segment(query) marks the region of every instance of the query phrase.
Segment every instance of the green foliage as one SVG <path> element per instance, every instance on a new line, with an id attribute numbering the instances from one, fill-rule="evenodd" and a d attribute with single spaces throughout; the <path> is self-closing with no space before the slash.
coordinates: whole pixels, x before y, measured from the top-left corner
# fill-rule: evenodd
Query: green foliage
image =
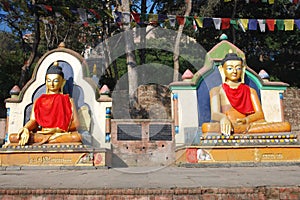
<path id="1" fill-rule="evenodd" d="M 21 49 L 19 44 L 15 39 L 15 38 L 12 34 L 4 32 L 0 32 L 0 43 L 3 45 L 0 45 L 0 102 L 1 100 L 0 107 L 0 117 L 4 117 L 6 113 L 6 110 L 3 103 L 6 98 L 10 97 L 9 91 L 10 91 L 12 87 L 18 83 L 20 72 L 19 66 L 22 66 L 23 61 L 22 58 L 22 49 Z"/>

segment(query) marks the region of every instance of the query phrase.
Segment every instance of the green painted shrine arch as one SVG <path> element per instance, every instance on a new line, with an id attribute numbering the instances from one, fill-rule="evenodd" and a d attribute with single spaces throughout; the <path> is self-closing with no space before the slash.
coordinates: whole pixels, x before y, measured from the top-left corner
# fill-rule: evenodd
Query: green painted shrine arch
<path id="1" fill-rule="evenodd" d="M 205 58 L 204 66 L 199 69 L 194 75 L 190 82 L 174 83 L 170 84 L 171 90 L 196 90 L 199 86 L 202 81 L 204 81 L 207 76 L 211 74 L 214 70 L 220 63 L 227 53 L 231 51 L 236 54 L 243 59 L 247 67 L 246 70 L 246 74 L 250 80 L 254 82 L 258 89 L 263 90 L 286 90 L 289 85 L 287 83 L 266 81 L 261 78 L 254 70 L 247 66 L 245 58 L 245 53 L 233 44 L 225 40 L 223 40 L 212 48 L 207 54 Z"/>

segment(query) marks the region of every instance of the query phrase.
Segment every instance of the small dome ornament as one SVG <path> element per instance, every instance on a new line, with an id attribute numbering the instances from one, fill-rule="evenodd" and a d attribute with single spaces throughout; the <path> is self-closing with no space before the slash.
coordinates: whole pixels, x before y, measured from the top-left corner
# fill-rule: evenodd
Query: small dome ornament
<path id="1" fill-rule="evenodd" d="M 219 40 L 223 41 L 221 40 L 227 40 L 228 38 L 228 36 L 227 35 L 223 33 L 223 34 L 220 35 Z"/>
<path id="2" fill-rule="evenodd" d="M 189 81 L 193 78 L 194 74 L 188 69 L 187 69 L 182 76 L 183 81 Z"/>
<path id="3" fill-rule="evenodd" d="M 270 77 L 268 73 L 264 70 L 260 70 L 259 75 L 264 81 L 269 81 Z"/>
<path id="4" fill-rule="evenodd" d="M 9 94 L 10 92 L 11 98 L 18 98 L 19 92 L 20 94 L 20 89 L 18 85 L 17 85 L 13 86 L 14 87 L 10 90 Z"/>

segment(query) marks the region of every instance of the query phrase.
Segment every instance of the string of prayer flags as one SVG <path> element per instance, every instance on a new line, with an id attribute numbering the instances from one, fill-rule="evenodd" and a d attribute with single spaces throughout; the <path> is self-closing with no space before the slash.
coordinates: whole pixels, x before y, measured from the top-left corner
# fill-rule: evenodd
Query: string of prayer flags
<path id="1" fill-rule="evenodd" d="M 231 26 L 237 30 L 248 31 L 254 31 L 259 30 L 262 32 L 279 30 L 277 31 L 291 31 L 296 29 L 300 31 L 300 19 L 243 19 L 245 18 L 236 19 L 215 17 L 195 16 L 187 16 L 156 14 L 142 14 L 134 12 L 129 13 L 122 13 L 116 9 L 112 11 L 106 10 L 100 10 L 81 8 L 57 7 L 41 4 L 34 5 L 38 8 L 40 13 L 46 16 L 55 14 L 58 17 L 68 17 L 73 18 L 77 15 L 82 24 L 86 26 L 90 25 L 92 23 L 99 25 L 99 20 L 106 16 L 114 19 L 114 22 L 121 26 L 124 21 L 126 14 L 130 17 L 125 18 L 130 21 L 129 22 L 133 24 L 151 24 L 160 25 L 169 23 L 170 27 L 175 27 L 177 25 L 184 25 L 186 28 L 191 27 L 196 31 L 200 28 L 209 28 L 213 27 L 217 30 L 222 30 L 229 29 Z M 2 0 L 3 10 L 10 11 L 10 3 L 6 0 Z M 290 3 L 296 3 L 300 5 L 300 0 L 289 0 Z M 260 0 L 244 0 L 248 2 L 257 2 Z M 274 0 L 264 0 L 270 3 L 274 2 Z M 232 0 L 224 0 L 228 2 Z"/>

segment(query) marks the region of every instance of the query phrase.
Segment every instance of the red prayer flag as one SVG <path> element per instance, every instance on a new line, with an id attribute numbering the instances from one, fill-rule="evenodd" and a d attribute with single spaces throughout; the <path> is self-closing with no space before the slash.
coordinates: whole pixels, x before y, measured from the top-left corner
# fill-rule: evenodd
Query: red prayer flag
<path id="1" fill-rule="evenodd" d="M 140 23 L 140 14 L 135 12 L 133 12 L 131 13 L 133 18 L 136 23 Z"/>
<path id="2" fill-rule="evenodd" d="M 266 23 L 268 27 L 268 28 L 270 31 L 274 31 L 275 27 L 275 19 L 266 19 Z"/>
<path id="3" fill-rule="evenodd" d="M 230 18 L 221 18 L 221 28 L 222 30 L 230 28 Z"/>
<path id="4" fill-rule="evenodd" d="M 176 16 L 177 21 L 179 25 L 184 25 L 185 21 L 185 17 L 181 16 Z"/>

